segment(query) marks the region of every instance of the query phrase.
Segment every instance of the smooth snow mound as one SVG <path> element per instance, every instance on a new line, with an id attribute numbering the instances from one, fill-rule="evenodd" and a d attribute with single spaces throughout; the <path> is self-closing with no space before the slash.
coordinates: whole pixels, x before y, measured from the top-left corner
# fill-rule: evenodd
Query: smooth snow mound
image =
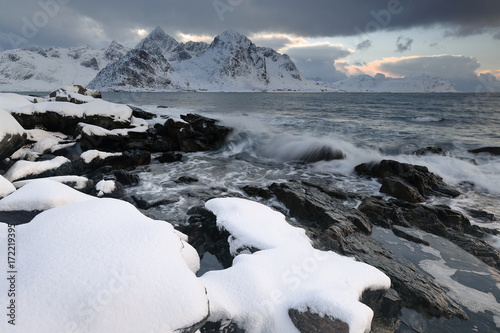
<path id="1" fill-rule="evenodd" d="M 0 93 L 0 107 L 1 107 L 8 111 L 22 107 L 31 105 L 33 103 L 32 102 L 28 100 L 28 98 L 22 95 L 17 94 L 13 93 Z"/>
<path id="2" fill-rule="evenodd" d="M 2 109 L 0 109 L 0 142 L 3 140 L 6 135 L 17 135 L 15 134 L 23 135 L 24 133 L 24 129 L 15 119 L 10 113 Z"/>
<path id="3" fill-rule="evenodd" d="M 23 250 L 16 252 L 16 301 L 17 309 L 15 327 L 7 323 L 7 318 L 0 321 L 0 332 L 26 332 L 49 333 L 57 332 L 132 333 L 142 332 L 163 333 L 179 332 L 203 320 L 208 314 L 208 301 L 203 286 L 186 264 L 181 253 L 183 244 L 169 223 L 153 220 L 144 216 L 129 203 L 112 199 L 97 199 L 52 209 L 40 214 L 28 224 L 16 226 L 16 247 Z M 7 295 L 9 282 L 5 277 L 0 280 L 0 294 Z M 7 235 L 7 225 L 0 223 L 0 240 Z M 0 265 L 7 268 L 7 256 L 0 256 Z"/>
<path id="4" fill-rule="evenodd" d="M 15 186 L 9 181 L 2 176 L 0 174 L 0 198 L 6 197 L 7 196 L 16 190 Z"/>
<path id="5" fill-rule="evenodd" d="M 56 181 L 45 179 L 41 179 L 31 181 L 15 192 L 0 200 L 0 211 L 42 211 L 61 206 L 73 203 L 97 199 L 95 197 L 82 193 Z"/>
<path id="6" fill-rule="evenodd" d="M 391 283 L 389 278 L 379 270 L 371 266 L 337 254 L 314 249 L 303 231 L 288 224 L 283 215 L 265 206 L 245 199 L 229 198 L 221 198 L 208 201 L 205 206 L 217 216 L 217 224 L 231 233 L 230 241 L 232 250 L 236 247 L 255 247 L 261 251 L 250 254 L 240 254 L 234 259 L 232 267 L 224 270 L 207 272 L 200 278 L 206 287 L 210 303 L 210 321 L 229 319 L 235 322 L 248 333 L 269 332 L 299 332 L 292 322 L 288 314 L 289 309 L 296 309 L 303 312 L 308 311 L 342 320 L 348 324 L 351 332 L 370 332 L 373 310 L 358 301 L 365 289 L 388 289 Z"/>

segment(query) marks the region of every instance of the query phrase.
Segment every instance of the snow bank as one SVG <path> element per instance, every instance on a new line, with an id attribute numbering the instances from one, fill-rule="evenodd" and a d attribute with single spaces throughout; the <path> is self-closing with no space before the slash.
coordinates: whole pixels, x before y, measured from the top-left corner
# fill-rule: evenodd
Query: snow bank
<path id="1" fill-rule="evenodd" d="M 296 309 L 303 312 L 307 311 L 340 319 L 348 324 L 351 332 L 369 332 L 374 311 L 359 301 L 363 291 L 367 289 L 389 289 L 391 280 L 376 268 L 332 252 L 325 252 L 314 249 L 305 235 L 304 231 L 289 225 L 282 214 L 260 204 L 243 199 L 225 198 L 209 200 L 205 206 L 217 216 L 217 224 L 230 232 L 237 240 L 231 240 L 231 250 L 245 246 L 257 247 L 261 250 L 253 254 L 241 254 L 236 257 L 232 267 L 225 270 L 208 272 L 201 277 L 201 281 L 205 284 L 210 302 L 211 321 L 230 319 L 234 321 L 247 332 L 298 332 L 288 315 L 289 309 Z"/>
<path id="2" fill-rule="evenodd" d="M 17 253 L 16 268 L 18 272 L 16 283 L 16 299 L 17 311 L 14 331 L 43 333 L 62 332 L 117 332 L 124 333 L 141 332 L 168 333 L 179 332 L 203 320 L 208 314 L 208 301 L 203 286 L 186 264 L 181 253 L 183 244 L 169 223 L 148 219 L 127 202 L 111 199 L 96 199 L 52 209 L 40 214 L 29 223 L 16 227 L 16 246 L 22 250 Z M 5 320 L 0 321 L 0 332 L 12 332 L 14 327 Z M 0 282 L 0 293 L 6 296 L 9 281 L 3 277 Z M 6 237 L 7 229 L 5 224 L 0 223 L 0 238 Z M 7 256 L 0 256 L 0 266 L 7 267 Z"/>
<path id="3" fill-rule="evenodd" d="M 2 142 L 6 135 L 23 135 L 24 133 L 24 128 L 16 121 L 14 117 L 10 115 L 10 113 L 2 109 L 0 109 L 0 142 Z M 3 105 L 1 104 L 0 104 L 1 107 Z"/>
<path id="4" fill-rule="evenodd" d="M 78 202 L 92 200 L 96 200 L 96 198 L 73 189 L 56 181 L 44 179 L 40 179 L 32 181 L 13 193 L 0 200 L 0 211 L 44 211 L 56 207 Z"/>
<path id="5" fill-rule="evenodd" d="M 93 116 L 100 116 L 112 118 L 116 121 L 121 122 L 125 122 L 130 121 L 132 114 L 132 109 L 126 105 L 113 103 L 98 99 L 92 99 L 87 102 L 82 104 L 75 104 L 68 102 L 42 102 L 23 106 L 15 108 L 9 108 L 9 111 L 21 114 L 45 113 L 49 111 L 55 112 L 66 117 L 72 117 L 83 118 Z"/>
<path id="6" fill-rule="evenodd" d="M 54 170 L 60 167 L 64 164 L 70 162 L 66 157 L 59 156 L 51 160 L 43 161 L 39 162 L 25 161 L 17 161 L 8 171 L 5 175 L 5 178 L 12 182 L 33 175 L 37 175 L 47 171 Z"/>
<path id="7" fill-rule="evenodd" d="M 25 96 L 13 93 L 0 93 L 0 107 L 8 111 L 22 107 L 24 107 L 32 105 L 33 103 L 28 100 Z"/>
<path id="8" fill-rule="evenodd" d="M 16 190 L 15 186 L 9 181 L 2 176 L 0 174 L 0 198 L 6 197 L 7 196 Z"/>

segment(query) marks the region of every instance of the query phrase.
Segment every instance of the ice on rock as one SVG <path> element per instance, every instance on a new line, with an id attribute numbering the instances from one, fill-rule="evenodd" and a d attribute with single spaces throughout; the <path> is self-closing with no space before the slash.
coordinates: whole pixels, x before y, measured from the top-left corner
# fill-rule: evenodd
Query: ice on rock
<path id="1" fill-rule="evenodd" d="M 115 199 L 96 199 L 51 209 L 40 214 L 28 224 L 16 226 L 16 246 L 22 250 L 17 253 L 16 303 L 18 307 L 15 327 L 7 323 L 7 319 L 0 321 L 0 332 L 33 332 L 42 333 L 65 332 L 109 332 L 132 333 L 141 332 L 164 333 L 180 332 L 204 320 L 208 313 L 208 302 L 204 287 L 187 265 L 181 252 L 184 245 L 170 224 L 163 221 L 156 221 L 146 217 L 130 204 Z M 0 282 L 0 292 L 7 296 L 8 282 L 4 277 Z M 0 240 L 6 237 L 7 225 L 0 222 Z M 0 256 L 0 266 L 7 267 L 7 256 Z"/>
<path id="2" fill-rule="evenodd" d="M 11 194 L 0 200 L 0 211 L 44 211 L 56 207 L 73 203 L 92 200 L 96 200 L 96 198 L 73 189 L 56 181 L 45 179 L 41 179 L 37 180 L 33 180 Z"/>
<path id="3" fill-rule="evenodd" d="M 348 324 L 351 332 L 366 332 L 370 330 L 373 311 L 359 301 L 364 290 L 388 289 L 391 283 L 389 278 L 379 270 L 371 266 L 331 252 L 320 251 L 313 248 L 304 231 L 288 224 L 283 215 L 263 205 L 248 200 L 235 198 L 221 198 L 208 201 L 205 206 L 216 215 L 218 226 L 227 230 L 235 239 L 231 241 L 231 249 L 246 247 L 255 247 L 261 251 L 251 254 L 240 254 L 234 259 L 233 266 L 224 270 L 207 272 L 200 279 L 205 284 L 210 302 L 210 321 L 230 319 L 247 332 L 299 332 L 292 322 L 288 314 L 289 309 L 296 309 L 303 312 L 309 311 L 341 320 Z"/>

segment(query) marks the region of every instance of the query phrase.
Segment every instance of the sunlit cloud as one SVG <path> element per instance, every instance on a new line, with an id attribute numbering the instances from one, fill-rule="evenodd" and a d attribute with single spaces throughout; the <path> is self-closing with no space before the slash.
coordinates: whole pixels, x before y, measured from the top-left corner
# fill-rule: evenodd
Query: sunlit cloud
<path id="1" fill-rule="evenodd" d="M 203 42 L 210 43 L 214 40 L 214 36 L 205 35 L 187 34 L 180 32 L 179 31 L 176 35 L 179 41 L 184 43 L 189 41 L 198 42 Z"/>

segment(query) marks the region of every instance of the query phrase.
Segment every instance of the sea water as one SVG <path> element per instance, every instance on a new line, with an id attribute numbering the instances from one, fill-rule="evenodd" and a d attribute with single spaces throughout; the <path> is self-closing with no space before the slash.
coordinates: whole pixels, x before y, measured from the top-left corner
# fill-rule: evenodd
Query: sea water
<path id="1" fill-rule="evenodd" d="M 487 228 L 500 229 L 500 221 L 487 222 L 469 217 L 467 209 L 480 209 L 500 216 L 500 157 L 484 153 L 472 154 L 468 150 L 488 146 L 500 146 L 500 94 L 464 94 L 302 93 L 104 93 L 105 100 L 137 106 L 160 116 L 152 122 L 164 122 L 166 117 L 179 118 L 180 114 L 195 113 L 220 120 L 222 124 L 234 129 L 228 141 L 222 148 L 216 151 L 185 154 L 182 163 L 162 164 L 156 161 L 137 170 L 141 180 L 140 185 L 128 189 L 128 193 L 152 201 L 167 199 L 174 203 L 143 211 L 149 216 L 176 224 L 186 224 L 188 208 L 204 204 L 207 199 L 219 196 L 237 196 L 248 197 L 241 188 L 246 185 L 265 187 L 273 183 L 295 179 L 323 181 L 336 188 L 365 195 L 379 195 L 380 184 L 377 180 L 356 176 L 353 168 L 360 163 L 388 159 L 425 166 L 463 193 L 457 198 L 430 198 L 428 204 L 446 204 L 468 216 L 471 222 Z M 453 332 L 494 332 L 500 328 L 500 278 L 498 273 L 446 240 L 427 234 L 421 236 L 433 243 L 432 248 L 402 240 L 386 229 L 375 228 L 374 237 L 415 264 L 423 273 L 434 277 L 448 290 L 451 298 L 462 304 L 471 320 L 464 324 L 457 320 L 449 321 L 426 318 L 406 308 L 401 317 L 404 323 L 398 332 L 430 331 Z M 297 162 L 297 157 L 319 147 L 330 147 L 345 154 L 345 159 L 305 164 Z M 442 147 L 447 155 L 415 156 L 413 151 L 429 146 Z M 177 181 L 181 176 L 189 176 L 199 179 L 195 184 L 184 184 Z M 492 236 L 485 239 L 500 250 L 500 238 Z M 206 262 L 205 269 L 218 269 L 213 260 Z M 280 208 L 279 202 L 259 200 L 263 203 Z M 346 202 L 354 207 L 360 202 Z"/>

